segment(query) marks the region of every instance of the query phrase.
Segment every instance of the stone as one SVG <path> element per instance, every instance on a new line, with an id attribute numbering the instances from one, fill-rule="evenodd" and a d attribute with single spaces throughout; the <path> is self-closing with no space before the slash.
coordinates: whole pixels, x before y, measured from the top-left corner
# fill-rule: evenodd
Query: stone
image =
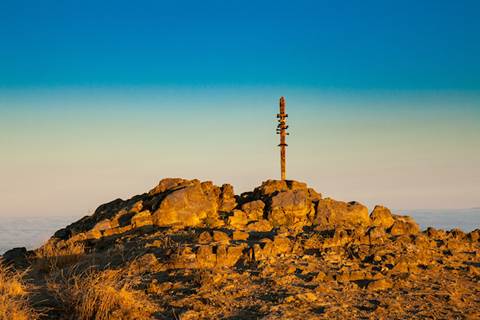
<path id="1" fill-rule="evenodd" d="M 289 189 L 287 184 L 286 181 L 282 180 L 266 180 L 268 181 L 264 181 L 260 187 L 255 188 L 254 193 L 258 196 L 270 196 L 273 194 L 280 192 L 286 191 Z"/>
<path id="2" fill-rule="evenodd" d="M 377 226 L 389 229 L 393 224 L 395 220 L 394 219 L 389 209 L 385 207 L 378 205 L 377 205 L 371 213 L 370 216 L 372 226 Z"/>
<path id="3" fill-rule="evenodd" d="M 214 188 L 211 184 L 205 183 L 195 183 L 192 185 L 178 189 L 170 193 L 164 198 L 159 207 L 152 215 L 153 221 L 155 225 L 162 226 L 180 225 L 181 226 L 196 226 L 201 225 L 204 220 L 210 216 L 217 216 L 218 203 Z"/>
<path id="4" fill-rule="evenodd" d="M 227 251 L 227 256 L 226 265 L 229 266 L 234 266 L 242 256 L 246 247 L 246 244 L 240 244 L 242 245 L 232 246 L 228 246 Z"/>
<path id="5" fill-rule="evenodd" d="M 72 231 L 68 228 L 63 228 L 55 232 L 53 237 L 62 240 L 66 240 L 72 236 Z"/>
<path id="6" fill-rule="evenodd" d="M 377 291 L 384 290 L 392 288 L 392 284 L 391 280 L 387 279 L 383 278 L 385 279 L 381 279 L 370 282 L 367 286 L 367 289 L 373 291 Z"/>
<path id="7" fill-rule="evenodd" d="M 313 202 L 317 202 L 322 199 L 322 195 L 314 190 L 313 188 L 308 188 L 308 195 L 311 201 Z"/>
<path id="8" fill-rule="evenodd" d="M 368 233 L 369 238 L 370 242 L 375 241 L 377 241 L 386 237 L 386 233 L 384 228 L 383 227 L 375 226 L 370 228 L 369 228 L 367 233 Z"/>
<path id="9" fill-rule="evenodd" d="M 233 210 L 233 215 L 229 216 L 227 220 L 227 224 L 235 228 L 244 228 L 245 226 L 248 222 L 248 217 L 246 213 L 240 210 Z"/>
<path id="10" fill-rule="evenodd" d="M 8 265 L 12 265 L 16 268 L 24 268 L 28 267 L 29 264 L 27 256 L 27 251 L 25 247 L 16 247 L 5 252 L 1 257 L 0 262 L 8 266 Z"/>
<path id="11" fill-rule="evenodd" d="M 297 294 L 296 297 L 296 299 L 307 302 L 313 302 L 317 300 L 317 296 L 313 293 L 311 292 L 307 292 L 305 293 Z"/>
<path id="12" fill-rule="evenodd" d="M 130 212 L 137 213 L 141 212 L 143 208 L 143 202 L 144 201 L 140 200 L 136 202 L 135 202 L 133 206 L 130 208 Z"/>
<path id="13" fill-rule="evenodd" d="M 467 236 L 468 239 L 472 242 L 479 242 L 480 238 L 480 229 L 475 229 L 475 230 L 470 232 Z"/>
<path id="14" fill-rule="evenodd" d="M 368 210 L 365 206 L 357 202 L 347 202 L 338 201 L 328 198 L 319 200 L 314 221 L 314 224 L 326 227 L 332 227 L 346 225 L 370 225 L 370 220 Z"/>
<path id="15" fill-rule="evenodd" d="M 287 225 L 291 226 L 298 223 L 302 224 L 306 224 L 310 216 L 314 214 L 314 207 L 309 199 L 305 190 L 287 190 L 289 191 L 280 192 L 272 197 L 270 206 L 267 215 L 269 221 L 275 226 Z"/>
<path id="16" fill-rule="evenodd" d="M 307 190 L 307 185 L 306 183 L 293 180 L 286 180 L 287 185 L 289 190 L 293 190 L 291 191 L 298 190 Z"/>
<path id="17" fill-rule="evenodd" d="M 249 233 L 237 230 L 236 229 L 233 233 L 232 238 L 234 240 L 241 240 L 243 241 L 248 239 L 249 237 Z"/>
<path id="18" fill-rule="evenodd" d="M 147 193 L 151 196 L 162 193 L 168 190 L 173 190 L 178 187 L 181 186 L 185 186 L 185 185 L 190 183 L 190 181 L 180 178 L 165 178 L 160 181 L 158 185 L 151 190 Z"/>
<path id="19" fill-rule="evenodd" d="M 196 262 L 198 267 L 201 268 L 211 268 L 215 266 L 216 262 L 216 255 L 213 251 L 213 247 L 209 245 L 201 245 L 197 248 L 196 255 Z"/>
<path id="20" fill-rule="evenodd" d="M 419 232 L 420 230 L 418 225 L 414 220 L 407 216 L 395 216 L 395 221 L 391 228 L 389 230 L 390 234 L 394 236 L 406 235 L 411 234 L 415 234 Z"/>
<path id="21" fill-rule="evenodd" d="M 288 237 L 282 236 L 277 236 L 279 235 L 275 236 L 273 242 L 272 241 L 273 247 L 273 252 L 276 254 L 280 254 L 290 252 L 292 249 L 292 244 Z"/>
<path id="22" fill-rule="evenodd" d="M 234 209 L 237 205 L 234 192 L 233 186 L 229 184 L 223 184 L 221 188 L 220 189 L 219 208 L 218 210 L 222 212 L 228 212 Z"/>
<path id="23" fill-rule="evenodd" d="M 265 203 L 261 200 L 255 200 L 243 204 L 241 207 L 242 211 L 243 211 L 247 214 L 248 220 L 259 220 L 263 218 L 264 213 Z"/>
<path id="24" fill-rule="evenodd" d="M 208 244 L 212 242 L 213 240 L 212 236 L 211 236 L 210 232 L 206 231 L 205 231 L 201 233 L 198 238 L 198 243 L 201 244 Z"/>
<path id="25" fill-rule="evenodd" d="M 103 231 L 112 228 L 110 220 L 106 219 L 97 223 L 91 230 L 94 231 Z"/>
<path id="26" fill-rule="evenodd" d="M 145 210 L 134 215 L 131 219 L 131 223 L 134 229 L 135 228 L 142 227 L 142 226 L 151 225 L 153 224 L 152 217 L 152 216 L 149 210 Z"/>
<path id="27" fill-rule="evenodd" d="M 446 232 L 443 230 L 439 230 L 432 227 L 428 227 L 430 228 L 427 228 L 426 233 L 427 236 L 434 239 L 444 239 L 446 236 Z"/>
<path id="28" fill-rule="evenodd" d="M 224 243 L 228 244 L 230 242 L 230 238 L 226 233 L 221 231 L 216 230 L 214 231 L 213 232 L 213 240 L 216 242 Z"/>
<path id="29" fill-rule="evenodd" d="M 272 224 L 267 220 L 261 220 L 259 221 L 250 223 L 246 226 L 246 230 L 252 232 L 268 232 L 272 230 L 273 228 Z"/>

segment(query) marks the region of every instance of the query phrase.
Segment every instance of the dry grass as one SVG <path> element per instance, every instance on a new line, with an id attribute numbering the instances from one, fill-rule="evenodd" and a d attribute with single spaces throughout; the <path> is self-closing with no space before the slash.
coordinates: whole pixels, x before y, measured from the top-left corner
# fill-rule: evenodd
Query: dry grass
<path id="1" fill-rule="evenodd" d="M 73 319 L 84 320 L 88 320 L 95 319 L 99 320 L 110 319 L 150 319 L 155 309 L 144 293 L 134 289 L 132 283 L 128 278 L 124 278 L 124 269 L 99 271 L 91 269 L 80 274 L 76 274 L 74 269 L 71 269 L 67 272 L 62 272 L 54 278 L 47 281 L 49 290 L 55 297 L 65 310 L 62 311 Z"/>
<path id="2" fill-rule="evenodd" d="M 35 260 L 33 264 L 33 268 L 38 271 L 42 271 L 48 273 L 54 270 L 57 270 L 78 263 L 85 255 L 85 249 L 83 244 L 76 242 L 68 242 L 56 243 L 49 241 L 35 251 L 36 255 Z"/>
<path id="3" fill-rule="evenodd" d="M 32 287 L 23 280 L 24 273 L 15 272 L 15 271 L 2 265 L 0 260 L 0 319 L 19 320 L 29 320 L 38 319 L 38 315 L 31 307 L 28 302 L 28 294 Z"/>

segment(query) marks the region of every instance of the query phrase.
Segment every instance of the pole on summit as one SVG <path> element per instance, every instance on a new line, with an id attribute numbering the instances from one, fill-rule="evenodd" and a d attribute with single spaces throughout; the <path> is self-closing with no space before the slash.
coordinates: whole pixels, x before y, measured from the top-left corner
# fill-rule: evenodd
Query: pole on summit
<path id="1" fill-rule="evenodd" d="M 286 112 L 286 107 L 285 98 L 281 96 L 279 104 L 280 111 L 277 115 L 278 123 L 276 133 L 280 135 L 280 144 L 277 146 L 280 146 L 281 173 L 281 180 L 286 180 L 286 146 L 287 148 L 286 140 L 286 136 L 290 134 L 285 131 L 288 129 L 288 125 L 286 123 L 288 115 Z"/>

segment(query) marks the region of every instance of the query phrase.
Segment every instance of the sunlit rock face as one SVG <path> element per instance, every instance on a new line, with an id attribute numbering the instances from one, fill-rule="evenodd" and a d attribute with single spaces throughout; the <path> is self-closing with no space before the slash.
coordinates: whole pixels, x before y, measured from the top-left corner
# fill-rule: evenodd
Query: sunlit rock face
<path id="1" fill-rule="evenodd" d="M 464 313 L 474 318 L 479 316 L 478 288 L 480 245 L 480 229 L 466 234 L 459 230 L 444 231 L 430 228 L 422 233 L 413 218 L 393 214 L 388 208 L 378 205 L 371 212 L 361 203 L 354 201 L 347 202 L 326 198 L 304 183 L 295 181 L 267 180 L 251 191 L 236 195 L 231 184 L 219 186 L 207 181 L 166 178 L 149 191 L 126 200 L 118 199 L 100 206 L 94 213 L 56 232 L 45 246 L 35 252 L 16 250 L 8 252 L 6 260 L 23 268 L 34 257 L 47 248 L 54 252 L 64 252 L 79 245 L 85 254 L 77 268 L 98 268 L 103 269 L 120 268 L 127 277 L 137 277 L 135 286 L 145 291 L 148 299 L 156 303 L 156 313 L 174 319 L 173 309 L 178 310 L 182 319 L 242 318 L 292 319 L 305 318 L 411 318 L 422 312 L 426 318 L 433 307 L 445 318 L 463 318 Z M 75 258 L 75 254 L 64 261 Z"/>
<path id="2" fill-rule="evenodd" d="M 291 180 L 267 180 L 251 192 L 235 195 L 233 187 L 228 184 L 217 186 L 210 181 L 188 180 L 177 178 L 166 178 L 148 192 L 126 200 L 118 199 L 100 206 L 92 216 L 88 216 L 57 232 L 55 237 L 65 240 L 71 237 L 95 239 L 122 233 L 139 227 L 171 227 L 177 229 L 196 227 L 221 227 L 243 231 L 266 232 L 276 228 L 285 228 L 297 232 L 306 227 L 314 227 L 318 230 L 341 229 L 364 229 L 368 227 L 377 227 L 368 234 L 377 237 L 383 232 L 396 236 L 419 233 L 418 225 L 410 218 L 390 214 L 390 210 L 382 206 L 376 206 L 369 216 L 367 207 L 355 201 L 349 202 L 338 201 L 330 198 L 322 198 L 322 195 L 304 183 Z"/>

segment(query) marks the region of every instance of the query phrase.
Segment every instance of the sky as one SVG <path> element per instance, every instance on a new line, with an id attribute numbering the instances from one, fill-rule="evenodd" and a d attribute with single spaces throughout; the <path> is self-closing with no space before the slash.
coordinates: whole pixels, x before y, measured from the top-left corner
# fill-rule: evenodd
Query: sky
<path id="1" fill-rule="evenodd" d="M 376 203 L 399 209 L 444 209 L 480 207 L 480 5 L 479 1 L 123 1 L 43 1 L 1 0 L 0 5 L 0 216 L 80 215 L 92 212 L 100 204 L 119 197 L 126 198 L 149 190 L 163 177 L 195 178 L 233 184 L 237 193 L 250 190 L 268 178 L 279 178 L 279 147 L 275 131 L 279 97 L 286 96 L 290 128 L 287 152 L 287 178 L 305 181 L 325 196 L 348 201 L 357 200 L 372 208 Z"/>

